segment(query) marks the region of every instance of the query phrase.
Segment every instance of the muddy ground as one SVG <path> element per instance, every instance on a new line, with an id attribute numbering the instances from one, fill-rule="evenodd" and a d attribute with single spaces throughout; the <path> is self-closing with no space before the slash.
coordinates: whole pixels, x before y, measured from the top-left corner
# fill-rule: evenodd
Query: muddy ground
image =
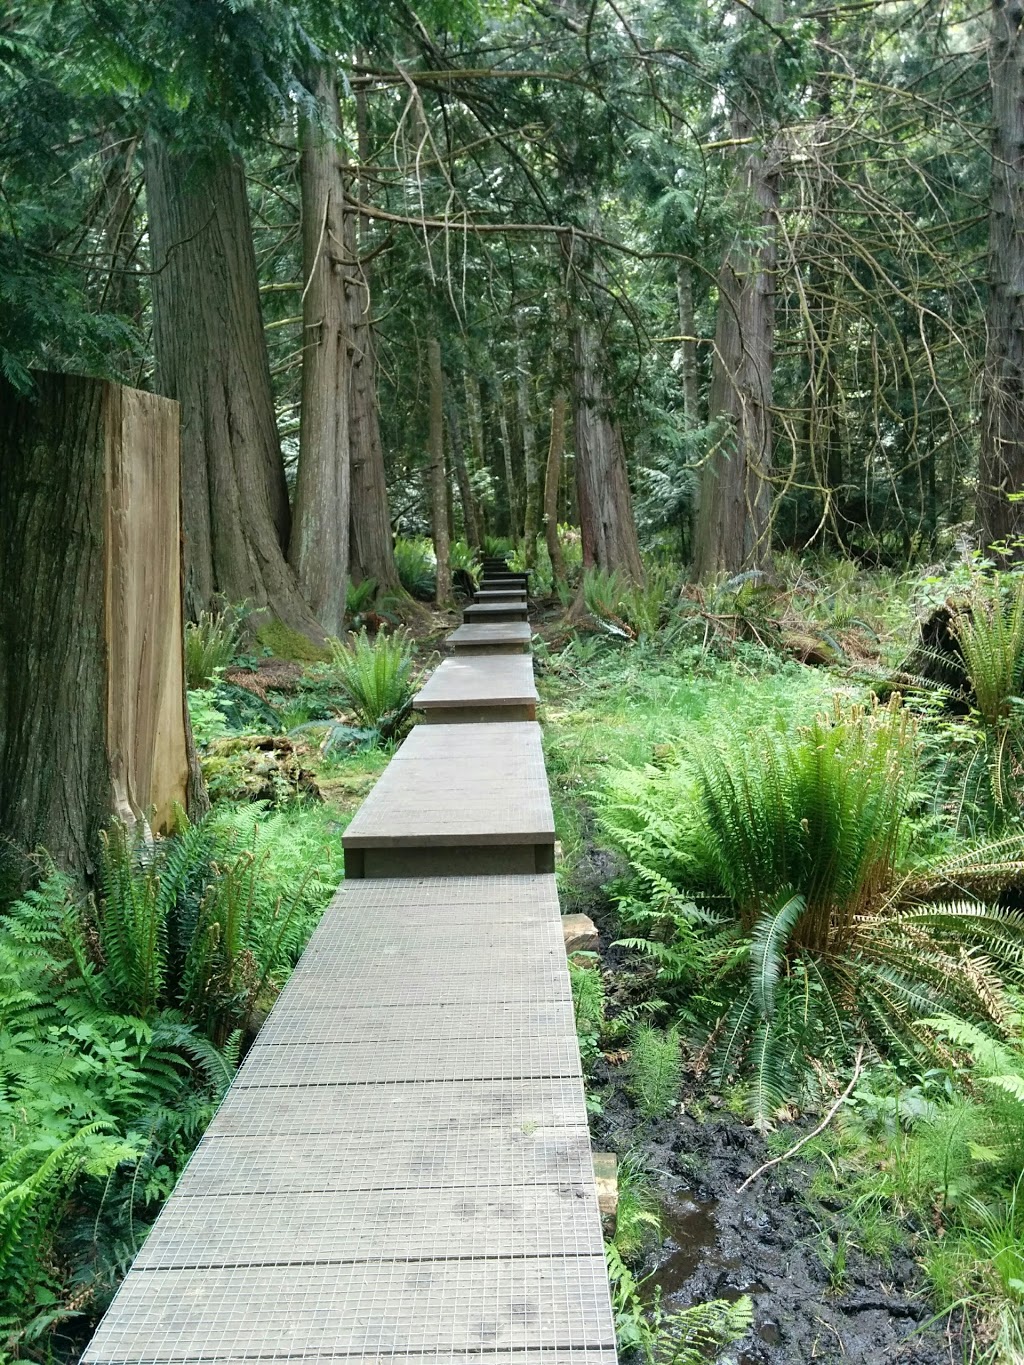
<path id="1" fill-rule="evenodd" d="M 640 1269 L 651 1275 L 644 1292 L 660 1284 L 664 1308 L 682 1308 L 710 1299 L 750 1295 L 754 1304 L 753 1334 L 723 1353 L 721 1360 L 740 1365 L 795 1365 L 799 1362 L 847 1362 L 854 1365 L 948 1365 L 961 1359 L 960 1348 L 944 1322 L 929 1323 L 935 1313 L 927 1298 L 922 1275 L 911 1254 L 896 1254 L 890 1264 L 864 1255 L 853 1244 L 841 1205 L 809 1195 L 814 1168 L 796 1158 L 772 1170 L 740 1195 L 735 1192 L 745 1179 L 772 1155 L 762 1137 L 691 1079 L 678 1114 L 656 1123 L 642 1122 L 624 1089 L 622 1068 L 599 1061 L 592 1078 L 605 1110 L 591 1118 L 595 1151 L 640 1152 L 661 1196 L 665 1239 Z M 593 850 L 583 876 L 576 879 L 570 909 L 588 912 L 602 932 L 603 962 L 612 990 L 623 960 L 607 947 L 615 932 L 602 886 L 615 871 L 606 856 Z M 845 1253 L 844 1273 L 832 1279 L 828 1268 L 841 1239 Z M 700 1118 L 687 1112 L 687 1101 L 700 1100 Z"/>

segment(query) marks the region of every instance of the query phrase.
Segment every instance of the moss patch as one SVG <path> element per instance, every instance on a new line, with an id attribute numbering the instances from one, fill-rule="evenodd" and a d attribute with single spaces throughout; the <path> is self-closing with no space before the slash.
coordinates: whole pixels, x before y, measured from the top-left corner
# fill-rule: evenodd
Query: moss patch
<path id="1" fill-rule="evenodd" d="M 330 651 L 324 646 L 319 646 L 300 632 L 288 627 L 277 619 L 259 626 L 256 633 L 258 642 L 262 647 L 270 650 L 275 657 L 301 662 L 317 662 L 327 660 L 330 656 Z"/>

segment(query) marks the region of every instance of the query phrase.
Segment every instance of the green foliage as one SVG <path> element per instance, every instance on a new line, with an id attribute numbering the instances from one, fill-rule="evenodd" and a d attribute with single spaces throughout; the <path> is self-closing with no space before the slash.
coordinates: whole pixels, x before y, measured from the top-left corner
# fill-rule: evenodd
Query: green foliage
<path id="1" fill-rule="evenodd" d="M 372 606 L 378 590 L 377 580 L 371 577 L 356 583 L 350 577 L 346 589 L 346 615 L 350 621 L 354 621 L 361 617 Z"/>
<path id="2" fill-rule="evenodd" d="M 186 684 L 189 689 L 201 689 L 214 680 L 218 671 L 228 666 L 237 649 L 241 628 L 241 623 L 238 614 L 230 611 L 218 612 L 203 611 L 197 622 L 186 622 L 184 638 Z"/>
<path id="3" fill-rule="evenodd" d="M 230 1081 L 237 1059 L 239 1034 L 256 1002 L 267 1005 L 294 961 L 340 874 L 337 845 L 319 820 L 289 812 L 269 816 L 250 806 L 216 811 L 205 821 L 153 846 L 115 826 L 105 841 L 100 889 L 95 897 L 80 896 L 66 877 L 51 868 L 38 887 L 11 906 L 0 929 L 0 1328 L 11 1341 L 37 1339 L 66 1317 L 100 1311 Z"/>
<path id="4" fill-rule="evenodd" d="M 655 636 L 666 617 L 671 576 L 663 570 L 650 569 L 645 585 L 633 584 L 624 574 L 592 567 L 583 571 L 583 594 L 587 610 L 609 632 L 631 640 L 648 639 Z"/>
<path id="5" fill-rule="evenodd" d="M 645 1304 L 640 1293 L 641 1285 L 614 1244 L 606 1243 L 606 1252 L 617 1338 L 620 1355 L 642 1361 L 647 1365 L 703 1365 L 716 1357 L 719 1349 L 740 1340 L 749 1333 L 753 1320 L 753 1304 L 747 1295 L 735 1301 L 714 1300 L 674 1312 L 663 1310 L 657 1290 L 652 1304 Z"/>
<path id="6" fill-rule="evenodd" d="M 358 719 L 365 726 L 392 734 L 408 715 L 415 690 L 413 667 L 413 647 L 410 637 L 403 631 L 389 633 L 382 629 L 371 641 L 364 629 L 346 641 L 330 640 L 331 660 L 325 671 L 350 704 Z"/>
<path id="7" fill-rule="evenodd" d="M 646 1023 L 641 1025 L 634 1031 L 629 1065 L 628 1088 L 644 1118 L 659 1118 L 667 1116 L 677 1104 L 682 1078 L 682 1063 L 679 1031 L 675 1027 L 664 1032 Z"/>
<path id="8" fill-rule="evenodd" d="M 584 966 L 570 960 L 569 969 L 579 1047 L 585 1070 L 589 1070 L 600 1055 L 601 1036 L 605 1025 L 605 994 L 603 978 L 599 966 Z"/>
<path id="9" fill-rule="evenodd" d="M 966 609 L 961 610 L 953 619 L 952 628 L 963 655 L 964 664 L 979 716 L 985 725 L 997 731 L 1008 726 L 1014 718 L 1015 708 L 1021 706 L 1021 693 L 1024 688 L 1024 578 L 1018 577 L 1008 580 L 996 575 L 988 584 L 976 584 Z"/>
<path id="10" fill-rule="evenodd" d="M 415 539 L 397 538 L 394 546 L 395 564 L 402 587 L 413 597 L 422 601 L 432 601 L 436 591 L 436 565 L 432 543 L 426 539 Z"/>
<path id="11" fill-rule="evenodd" d="M 660 1241 L 662 1225 L 656 1189 L 640 1155 L 629 1153 L 618 1162 L 617 1175 L 617 1203 L 614 1244 L 625 1263 L 634 1264 L 650 1246 Z"/>
<path id="12" fill-rule="evenodd" d="M 677 767 L 612 777 L 601 800 L 602 827 L 629 858 L 635 878 L 619 902 L 624 924 L 644 931 L 626 940 L 660 966 L 659 989 L 684 1001 L 687 1016 L 703 1018 L 714 1028 L 719 1081 L 744 1069 L 750 1076 L 747 1107 L 763 1125 L 786 1100 L 800 1099 L 814 1075 L 810 1059 L 845 1063 L 859 1040 L 908 1063 L 936 1044 L 926 1020 L 940 1011 L 1008 1027 L 1007 983 L 1019 984 L 1024 946 L 1024 916 L 985 903 L 995 890 L 1021 875 L 1024 859 L 1020 836 L 947 853 L 942 836 L 913 818 L 919 750 L 915 731 L 896 698 L 885 708 L 840 707 L 806 727 L 730 733 L 692 745 Z M 980 899 L 964 899 L 972 886 Z"/>

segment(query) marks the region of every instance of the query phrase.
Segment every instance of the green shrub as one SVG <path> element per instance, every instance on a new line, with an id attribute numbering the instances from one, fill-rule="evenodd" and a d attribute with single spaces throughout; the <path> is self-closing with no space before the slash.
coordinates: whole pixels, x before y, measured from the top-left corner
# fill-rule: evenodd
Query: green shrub
<path id="1" fill-rule="evenodd" d="M 629 857 L 640 881 L 634 900 L 669 907 L 667 938 L 650 933 L 651 917 L 640 916 L 655 957 L 671 952 L 678 970 L 668 984 L 679 987 L 693 961 L 691 1003 L 714 1015 L 719 1082 L 745 1066 L 752 1074 L 748 1107 L 764 1123 L 786 1098 L 797 1098 L 813 1072 L 810 1059 L 846 1063 L 862 1039 L 880 1052 L 911 1063 L 930 1038 L 923 1019 L 941 1012 L 1004 1026 L 1010 1012 L 1004 983 L 1020 984 L 1024 917 L 988 904 L 1000 887 L 1024 874 L 1022 836 L 946 854 L 910 816 L 916 794 L 918 746 L 914 730 L 896 697 L 886 708 L 840 707 L 804 728 L 733 734 L 694 746 L 677 773 L 628 777 L 630 788 L 647 787 L 643 803 L 622 798 L 613 779 L 603 812 L 603 826 Z"/>
<path id="2" fill-rule="evenodd" d="M 357 583 L 350 578 L 347 583 L 346 594 L 346 615 L 350 620 L 362 616 L 372 604 L 376 596 L 378 587 L 376 579 L 369 577 Z"/>
<path id="3" fill-rule="evenodd" d="M 327 667 L 330 676 L 350 704 L 358 719 L 363 725 L 380 729 L 389 721 L 391 731 L 408 714 L 416 686 L 413 671 L 413 647 L 409 636 L 403 631 L 390 634 L 382 629 L 371 641 L 364 629 L 346 641 L 331 640 L 331 663 Z"/>
<path id="4" fill-rule="evenodd" d="M 237 649 L 241 632 L 241 624 L 236 613 L 230 611 L 218 612 L 200 612 L 199 621 L 186 623 L 184 637 L 186 685 L 190 689 L 202 689 L 215 678 L 218 671 L 228 666 Z"/>
<path id="5" fill-rule="evenodd" d="M 436 563 L 431 542 L 425 539 L 408 539 L 400 538 L 395 541 L 394 550 L 395 564 L 402 587 L 413 597 L 423 601 L 432 601 L 436 591 Z"/>
<path id="6" fill-rule="evenodd" d="M 29 1339 L 45 1355 L 45 1333 L 68 1317 L 93 1317 L 103 1308 L 231 1079 L 237 1061 L 239 1033 L 255 1004 L 269 1005 L 341 874 L 338 849 L 319 810 L 271 815 L 251 806 L 217 811 L 174 838 L 150 845 L 117 826 L 107 833 L 98 894 L 87 898 L 55 869 L 9 909 L 0 927 L 0 1324 L 8 1344 Z"/>
<path id="7" fill-rule="evenodd" d="M 612 633 L 634 640 L 647 639 L 654 637 L 666 620 L 669 589 L 674 577 L 665 570 L 651 569 L 644 584 L 634 584 L 622 573 L 591 567 L 583 571 L 583 594 L 587 609 L 594 618 Z"/>
<path id="8" fill-rule="evenodd" d="M 605 994 L 603 978 L 598 966 L 583 966 L 571 961 L 569 967 L 577 1034 L 581 1056 L 585 1069 L 589 1071 L 600 1054 L 600 1041 L 605 1022 Z"/>
<path id="9" fill-rule="evenodd" d="M 648 1024 L 642 1024 L 634 1031 L 629 1067 L 628 1088 L 641 1114 L 647 1118 L 658 1118 L 667 1116 L 677 1103 L 682 1079 L 682 1063 L 679 1031 L 674 1028 L 664 1032 Z"/>
<path id="10" fill-rule="evenodd" d="M 616 1213 L 614 1244 L 625 1261 L 635 1263 L 651 1245 L 660 1241 L 662 1225 L 656 1188 L 640 1156 L 630 1152 L 618 1162 L 617 1183 L 618 1202 Z"/>

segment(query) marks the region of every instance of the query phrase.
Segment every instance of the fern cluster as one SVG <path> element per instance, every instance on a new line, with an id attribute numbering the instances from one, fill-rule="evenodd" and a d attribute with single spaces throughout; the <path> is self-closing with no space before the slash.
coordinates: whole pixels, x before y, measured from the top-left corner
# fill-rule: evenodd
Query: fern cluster
<path id="1" fill-rule="evenodd" d="M 641 947 L 660 969 L 659 990 L 711 1025 L 718 1081 L 746 1073 L 751 1113 L 764 1124 L 776 1109 L 845 1064 L 862 1041 L 877 1054 L 911 1059 L 936 1042 L 924 1020 L 941 1013 L 1008 1026 L 1007 986 L 1021 985 L 1024 960 L 1024 915 L 998 907 L 1001 890 L 1024 877 L 1024 841 L 1019 834 L 951 853 L 942 837 L 916 816 L 920 745 L 913 725 L 896 697 L 886 706 L 840 708 L 804 727 L 724 735 L 693 747 L 677 768 L 627 772 L 611 780 L 601 800 L 602 826 L 629 858 L 635 875 L 620 905 L 633 948 Z"/>
<path id="2" fill-rule="evenodd" d="M 68 1316 L 100 1311 L 209 1119 L 236 1066 L 242 1029 L 257 1002 L 267 1003 L 297 956 L 341 871 L 316 822 L 250 807 L 219 809 L 202 823 L 153 847 L 114 826 L 105 840 L 98 892 L 87 898 L 55 869 L 9 909 L 0 929 L 0 1334 L 11 1342 L 39 1336 Z"/>
<path id="3" fill-rule="evenodd" d="M 360 724 L 390 733 L 394 731 L 408 715 L 415 689 L 413 666 L 413 645 L 408 635 L 401 631 L 390 634 L 382 630 L 371 640 L 364 629 L 346 641 L 330 640 L 331 663 L 323 667 L 352 708 Z"/>

